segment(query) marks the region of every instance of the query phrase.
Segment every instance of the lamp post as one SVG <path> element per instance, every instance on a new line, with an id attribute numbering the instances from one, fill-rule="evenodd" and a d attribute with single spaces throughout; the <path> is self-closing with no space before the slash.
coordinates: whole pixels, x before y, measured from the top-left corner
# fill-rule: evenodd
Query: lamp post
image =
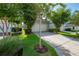
<path id="1" fill-rule="evenodd" d="M 40 48 L 43 48 L 42 44 L 41 35 L 41 22 L 46 19 L 43 15 L 42 11 L 40 14 L 39 26 L 39 34 L 40 38 L 39 45 Z"/>
<path id="2" fill-rule="evenodd" d="M 49 51 L 48 50 L 46 46 L 45 47 L 43 43 L 42 45 L 41 33 L 41 23 L 43 19 L 44 19 L 46 18 L 42 18 L 43 14 L 44 13 L 40 13 L 39 20 L 39 37 L 40 35 L 39 43 L 35 48 L 37 52 L 42 53 Z"/>
<path id="3" fill-rule="evenodd" d="M 40 14 L 39 26 L 39 37 L 40 35 L 39 44 L 39 48 L 42 48 L 42 44 L 41 41 L 42 43 L 41 38 L 41 25 L 42 15 L 42 11 Z"/>

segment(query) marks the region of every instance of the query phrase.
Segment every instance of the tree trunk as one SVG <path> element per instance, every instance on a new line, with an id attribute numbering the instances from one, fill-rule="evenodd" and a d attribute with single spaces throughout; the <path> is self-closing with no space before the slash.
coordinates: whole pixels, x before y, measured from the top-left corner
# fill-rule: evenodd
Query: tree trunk
<path id="1" fill-rule="evenodd" d="M 3 36 L 3 40 L 5 38 L 4 29 L 4 23 L 1 19 L 2 26 L 3 25 L 2 29 L 3 33 L 2 32 Z"/>
<path id="2" fill-rule="evenodd" d="M 5 20 L 6 32 L 6 36 L 8 36 L 8 22 L 9 21 Z"/>
<path id="3" fill-rule="evenodd" d="M 4 22 L 3 25 L 3 40 L 5 37 L 4 26 Z"/>
<path id="4" fill-rule="evenodd" d="M 60 27 L 56 27 L 55 33 L 56 31 L 56 33 L 60 32 Z"/>
<path id="5" fill-rule="evenodd" d="M 14 24 L 16 28 L 17 26 L 16 22 L 15 24 Z"/>
<path id="6" fill-rule="evenodd" d="M 8 21 L 6 16 L 5 15 L 4 20 L 6 28 L 6 36 L 8 36 Z"/>
<path id="7" fill-rule="evenodd" d="M 10 31 L 10 39 L 12 35 L 12 31 Z M 12 22 L 11 25 L 10 29 L 12 30 Z"/>

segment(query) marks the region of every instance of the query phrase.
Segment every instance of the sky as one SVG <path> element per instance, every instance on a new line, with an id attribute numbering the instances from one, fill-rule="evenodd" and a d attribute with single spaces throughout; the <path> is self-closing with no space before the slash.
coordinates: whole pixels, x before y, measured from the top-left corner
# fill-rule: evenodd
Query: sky
<path id="1" fill-rule="evenodd" d="M 65 3 L 66 7 L 66 8 L 70 9 L 72 13 L 77 10 L 79 10 L 79 3 Z M 59 5 L 57 6 L 52 10 L 56 10 L 59 6 L 60 7 Z"/>
<path id="2" fill-rule="evenodd" d="M 75 10 L 79 10 L 79 3 L 68 3 L 66 4 L 67 8 L 69 8 L 73 13 Z"/>

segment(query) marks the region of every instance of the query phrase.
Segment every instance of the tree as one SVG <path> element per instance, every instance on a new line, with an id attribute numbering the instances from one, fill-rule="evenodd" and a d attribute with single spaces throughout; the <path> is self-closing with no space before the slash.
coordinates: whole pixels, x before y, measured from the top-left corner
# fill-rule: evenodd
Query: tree
<path id="1" fill-rule="evenodd" d="M 27 30 L 30 34 L 31 30 L 31 29 L 36 19 L 37 15 L 37 11 L 38 7 L 37 8 L 38 4 L 34 4 L 30 3 L 32 4 L 21 4 L 21 9 L 23 13 L 24 21 L 24 22 L 27 26 Z"/>
<path id="2" fill-rule="evenodd" d="M 16 26 L 14 28 L 17 32 L 20 28 L 21 29 L 22 26 L 21 25 L 24 20 L 23 11 L 21 10 L 21 6 L 23 5 L 16 3 L 18 4 L 12 4 L 10 5 L 11 9 L 10 7 L 11 13 L 11 14 L 9 18 L 9 23 L 11 24 L 11 28 L 12 30 L 12 25 Z"/>
<path id="3" fill-rule="evenodd" d="M 16 21 L 16 18 L 20 17 L 19 16 L 18 13 L 19 9 L 19 5 L 17 4 L 11 4 L 7 3 L 9 4 L 0 4 L 0 16 L 1 20 L 5 21 L 3 22 L 5 23 L 1 22 L 6 25 L 6 37 L 8 34 L 8 29 L 10 24 L 9 23 L 13 24 L 11 23 Z M 17 20 L 19 22 L 18 19 Z M 2 27 L 4 28 L 4 26 Z M 4 30 L 5 29 L 3 29 L 3 30 Z"/>
<path id="4" fill-rule="evenodd" d="M 0 19 L 3 25 L 3 39 L 4 37 L 4 23 L 6 25 L 6 34 L 8 34 L 7 31 L 8 27 L 7 26 L 8 26 L 8 22 L 7 19 L 9 15 L 9 4 L 0 4 Z"/>
<path id="5" fill-rule="evenodd" d="M 70 16 L 71 13 L 69 9 L 67 9 L 64 7 L 59 7 L 57 10 L 53 11 L 52 10 L 51 16 L 51 20 L 54 24 L 56 28 L 56 31 L 60 31 L 60 29 L 61 25 L 62 25 L 69 20 Z"/>
<path id="6" fill-rule="evenodd" d="M 75 11 L 71 17 L 73 18 L 71 18 L 72 20 L 71 21 L 74 25 L 79 26 L 79 11 L 77 11 L 79 10 Z"/>
<path id="7" fill-rule="evenodd" d="M 44 14 L 46 17 L 46 19 L 50 19 L 51 18 L 51 14 L 54 8 L 59 5 L 63 7 L 65 7 L 65 5 L 61 3 L 56 3 L 54 4 L 50 3 L 46 3 L 48 4 L 43 4 L 43 8 L 42 6 Z"/>
<path id="8" fill-rule="evenodd" d="M 61 3 L 57 3 L 51 4 L 53 3 L 46 3 L 48 4 L 43 4 L 43 12 L 47 22 L 49 20 L 51 21 L 52 17 L 52 13 L 53 14 L 56 12 L 52 10 L 57 6 L 61 6 L 63 8 L 67 7 L 66 6 L 66 5 Z M 49 22 L 46 23 L 48 23 L 48 28 L 49 26 Z"/>
<path id="9" fill-rule="evenodd" d="M 72 14 L 70 23 L 76 25 L 74 26 L 79 26 L 79 10 L 77 10 Z M 78 34 L 77 30 L 76 33 L 77 34 Z"/>

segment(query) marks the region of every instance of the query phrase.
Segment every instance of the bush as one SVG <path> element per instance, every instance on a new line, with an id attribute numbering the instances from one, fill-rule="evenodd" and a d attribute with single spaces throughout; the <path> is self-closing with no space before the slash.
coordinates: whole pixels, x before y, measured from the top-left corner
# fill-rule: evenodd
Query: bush
<path id="1" fill-rule="evenodd" d="M 50 29 L 47 31 L 52 32 L 56 32 L 56 29 Z"/>
<path id="2" fill-rule="evenodd" d="M 14 27 L 10 30 L 13 32 L 17 32 L 22 31 L 22 28 Z"/>
<path id="3" fill-rule="evenodd" d="M 70 30 L 73 32 L 79 32 L 79 30 Z"/>
<path id="4" fill-rule="evenodd" d="M 14 27 L 11 29 L 11 31 L 13 35 L 17 35 L 22 33 L 22 28 Z"/>
<path id="5" fill-rule="evenodd" d="M 47 31 L 52 32 L 53 32 L 53 29 L 50 29 Z"/>
<path id="6" fill-rule="evenodd" d="M 0 40 L 0 55 L 7 56 L 5 55 L 9 56 L 12 55 L 10 56 L 15 55 L 22 55 L 22 51 L 23 47 L 22 49 L 22 44 L 20 40 L 18 38 L 14 37 L 13 37 L 10 39 L 7 38 Z M 20 53 L 19 54 L 19 52 L 20 52 Z"/>
<path id="7" fill-rule="evenodd" d="M 25 30 L 25 34 L 31 34 L 32 33 L 31 29 L 23 29 Z"/>

